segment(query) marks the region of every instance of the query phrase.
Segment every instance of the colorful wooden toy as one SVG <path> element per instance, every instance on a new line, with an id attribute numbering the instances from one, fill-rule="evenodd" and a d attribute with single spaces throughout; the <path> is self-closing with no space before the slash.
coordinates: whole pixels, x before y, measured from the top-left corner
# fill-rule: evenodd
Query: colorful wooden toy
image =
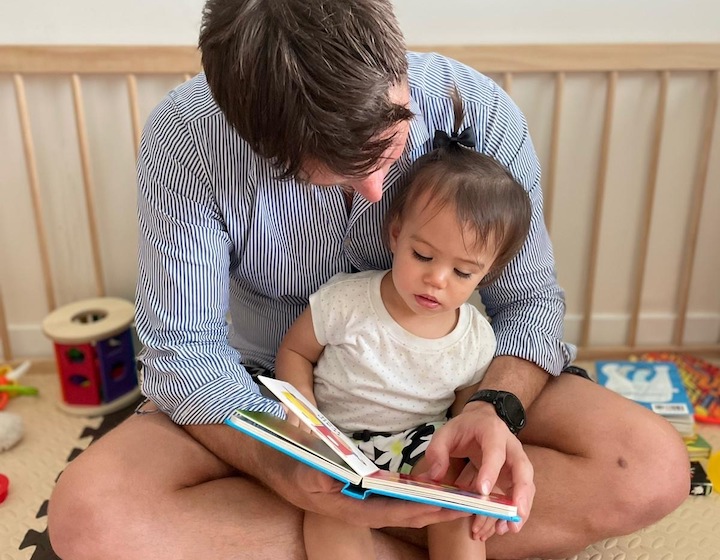
<path id="1" fill-rule="evenodd" d="M 53 342 L 62 392 L 62 402 L 58 405 L 65 411 L 74 414 L 92 416 L 104 414 L 120 409 L 134 401 L 139 395 L 135 358 L 131 328 L 134 315 L 134 306 L 125 300 L 107 297 L 79 301 L 56 309 L 43 320 L 43 331 Z"/>

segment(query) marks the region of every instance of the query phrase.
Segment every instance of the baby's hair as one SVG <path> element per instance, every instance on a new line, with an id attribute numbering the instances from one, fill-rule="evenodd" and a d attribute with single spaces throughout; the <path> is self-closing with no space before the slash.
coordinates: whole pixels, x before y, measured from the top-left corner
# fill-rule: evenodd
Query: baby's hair
<path id="1" fill-rule="evenodd" d="M 469 135 L 472 129 L 463 135 L 460 130 L 464 115 L 463 105 L 458 90 L 454 89 L 451 94 L 454 112 L 453 134 L 449 136 L 439 131 L 440 145 L 416 161 L 407 179 L 406 186 L 396 195 L 386 215 L 384 233 L 386 244 L 389 240 L 390 228 L 396 223 L 401 223 L 408 206 L 422 199 L 426 200 L 426 205 L 440 210 L 449 204 L 455 208 L 458 221 L 476 236 L 470 242 L 472 247 L 483 248 L 491 241 L 496 247 L 497 257 L 478 287 L 486 286 L 498 278 L 506 266 L 521 249 L 529 232 L 531 216 L 531 207 L 528 193 L 507 168 L 491 157 L 461 144 L 460 139 Z"/>

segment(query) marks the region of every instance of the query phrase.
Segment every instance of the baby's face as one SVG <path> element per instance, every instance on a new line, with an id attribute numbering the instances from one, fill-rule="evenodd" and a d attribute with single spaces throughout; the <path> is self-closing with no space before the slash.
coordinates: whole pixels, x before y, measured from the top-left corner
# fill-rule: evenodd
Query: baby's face
<path id="1" fill-rule="evenodd" d="M 458 221 L 455 208 L 451 206 L 440 208 L 421 200 L 412 202 L 405 212 L 401 222 L 392 226 L 390 233 L 390 245 L 394 256 L 392 274 L 394 284 L 401 298 L 415 313 L 429 315 L 456 311 L 470 296 L 491 268 L 496 257 L 495 244 L 488 241 L 484 247 L 477 247 L 475 234 L 462 227 Z"/>

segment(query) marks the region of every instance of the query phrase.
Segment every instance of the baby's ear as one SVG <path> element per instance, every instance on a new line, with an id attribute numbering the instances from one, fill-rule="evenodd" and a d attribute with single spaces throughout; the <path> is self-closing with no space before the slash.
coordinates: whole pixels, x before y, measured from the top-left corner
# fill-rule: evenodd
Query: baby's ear
<path id="1" fill-rule="evenodd" d="M 394 253 L 396 251 L 397 241 L 400 233 L 401 227 L 400 222 L 396 219 L 391 222 L 388 228 L 388 239 L 390 251 Z"/>

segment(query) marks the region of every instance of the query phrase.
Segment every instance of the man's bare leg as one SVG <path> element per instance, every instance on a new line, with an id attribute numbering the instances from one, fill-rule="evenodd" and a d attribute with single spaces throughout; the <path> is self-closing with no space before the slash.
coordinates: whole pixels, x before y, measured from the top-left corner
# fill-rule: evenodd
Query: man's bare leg
<path id="1" fill-rule="evenodd" d="M 604 538 L 628 534 L 657 521 L 676 509 L 687 497 L 689 489 L 689 463 L 685 445 L 675 429 L 657 415 L 589 381 L 576 376 L 564 374 L 548 383 L 527 414 L 528 422 L 520 437 L 535 470 L 536 495 L 530 517 L 520 533 L 491 537 L 487 543 L 487 558 L 563 557 L 571 555 Z"/>
<path id="2" fill-rule="evenodd" d="M 307 555 L 310 560 L 373 560 L 377 557 L 374 552 L 374 544 L 371 530 L 364 527 L 353 526 L 344 521 L 323 515 L 319 515 L 311 512 L 305 512 L 304 531 L 305 547 Z"/>
<path id="3" fill-rule="evenodd" d="M 210 453 L 162 414 L 133 417 L 92 445 L 65 469 L 50 500 L 48 519 L 51 542 L 57 554 L 65 560 L 142 558 L 165 559 L 231 558 L 300 559 L 305 557 L 302 535 L 302 513 L 253 481 L 239 476 L 234 470 Z M 373 531 L 378 558 L 417 560 L 425 557 L 424 551 L 377 531 Z"/>
<path id="4" fill-rule="evenodd" d="M 182 559 L 203 557 L 256 558 L 259 550 L 264 558 L 303 558 L 300 512 L 249 480 L 235 476 L 234 471 L 161 415 L 134 417 L 90 447 L 65 470 L 50 501 L 49 526 L 52 544 L 65 560 L 130 558 L 145 557 Z M 564 375 L 549 383 L 528 412 L 528 424 L 521 437 L 535 469 L 536 497 L 529 520 L 520 533 L 493 537 L 487 542 L 488 558 L 560 557 L 570 555 L 603 538 L 630 533 L 656 521 L 673 511 L 687 496 L 689 484 L 689 463 L 683 441 L 668 423 L 639 406 L 579 377 Z M 425 558 L 424 554 L 374 530 L 379 558 Z M 408 530 L 393 533 L 421 542 L 421 533 Z"/>

